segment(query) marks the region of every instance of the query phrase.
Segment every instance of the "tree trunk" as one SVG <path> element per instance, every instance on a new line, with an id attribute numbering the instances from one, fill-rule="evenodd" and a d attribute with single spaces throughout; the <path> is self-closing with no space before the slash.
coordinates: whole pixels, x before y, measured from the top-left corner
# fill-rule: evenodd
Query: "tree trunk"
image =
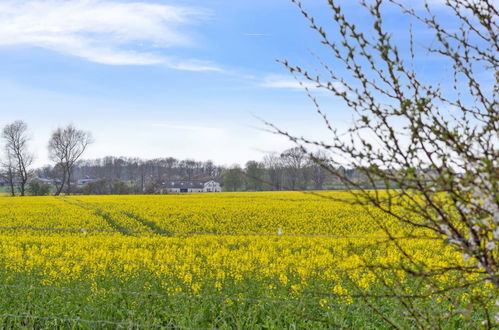
<path id="1" fill-rule="evenodd" d="M 68 169 L 67 178 L 67 195 L 70 195 L 71 193 L 71 171 L 72 170 Z"/>
<path id="2" fill-rule="evenodd" d="M 22 162 L 22 158 L 19 158 L 20 166 L 19 165 L 20 178 L 21 182 L 20 183 L 20 192 L 21 196 L 25 196 L 25 188 L 28 181 L 28 173 L 26 169 L 26 168 Z"/>
<path id="3" fill-rule="evenodd" d="M 11 191 L 11 196 L 13 197 L 15 196 L 15 192 L 14 181 L 13 176 L 12 169 L 9 168 L 8 175 L 9 180 L 9 184 Z"/>
<path id="4" fill-rule="evenodd" d="M 67 170 L 63 169 L 63 176 L 61 181 L 61 185 L 57 188 L 57 190 L 55 194 L 55 196 L 59 196 L 61 193 L 65 185 L 66 179 L 66 171 Z"/>
<path id="5" fill-rule="evenodd" d="M 20 184 L 20 196 L 25 196 L 25 187 L 26 183 L 23 179 Z"/>

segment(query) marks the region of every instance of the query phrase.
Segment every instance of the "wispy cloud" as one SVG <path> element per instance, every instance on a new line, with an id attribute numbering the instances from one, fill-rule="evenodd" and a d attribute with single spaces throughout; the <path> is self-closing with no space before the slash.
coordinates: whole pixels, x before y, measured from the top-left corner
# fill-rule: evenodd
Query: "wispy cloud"
<path id="1" fill-rule="evenodd" d="M 314 92 L 314 94 L 319 93 L 322 95 L 333 95 L 329 89 L 324 86 L 328 84 L 327 82 L 321 82 L 325 85 L 319 86 L 315 83 L 311 81 L 303 80 L 300 81 L 296 79 L 291 75 L 270 74 L 263 77 L 258 84 L 259 87 L 270 88 L 276 88 L 292 90 L 299 90 L 303 91 L 305 87 Z M 348 92 L 343 85 L 339 82 L 330 82 L 331 86 L 335 88 L 338 92 Z"/>
<path id="2" fill-rule="evenodd" d="M 220 67 L 209 61 L 195 60 L 197 59 L 186 60 L 170 59 L 168 62 L 165 58 L 164 61 L 169 67 L 180 70 L 189 71 L 208 71 L 227 72 L 226 70 Z"/>
<path id="3" fill-rule="evenodd" d="M 196 8 L 165 5 L 142 2 L 121 2 L 109 0 L 3 0 L 0 7 L 0 46 L 17 45 L 27 45 L 45 48 L 64 54 L 80 57 L 93 62 L 111 65 L 153 65 L 162 64 L 176 69 L 193 71 L 220 70 L 216 65 L 195 60 L 181 60 L 171 55 L 167 56 L 158 52 L 169 47 L 189 46 L 194 43 L 188 32 L 180 28 L 207 18 L 210 13 Z"/>
<path id="4" fill-rule="evenodd" d="M 302 82 L 302 84 L 297 80 L 292 77 L 294 76 L 286 75 L 278 75 L 272 74 L 265 76 L 259 84 L 260 87 L 277 88 L 298 89 L 302 89 L 305 87 L 311 88 L 315 88 L 316 86 L 313 82 Z"/>

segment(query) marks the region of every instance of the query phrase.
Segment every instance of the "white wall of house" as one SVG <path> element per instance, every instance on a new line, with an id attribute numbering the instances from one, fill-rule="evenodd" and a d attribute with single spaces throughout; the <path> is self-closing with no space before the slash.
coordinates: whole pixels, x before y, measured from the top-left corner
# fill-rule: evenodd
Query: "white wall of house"
<path id="1" fill-rule="evenodd" d="M 210 180 L 204 184 L 204 187 L 203 191 L 206 192 L 221 192 L 221 187 L 219 183 L 213 180 Z"/>

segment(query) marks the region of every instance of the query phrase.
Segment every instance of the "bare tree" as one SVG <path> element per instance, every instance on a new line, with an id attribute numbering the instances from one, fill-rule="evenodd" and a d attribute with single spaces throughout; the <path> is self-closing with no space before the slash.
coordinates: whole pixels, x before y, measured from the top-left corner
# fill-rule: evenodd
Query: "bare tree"
<path id="1" fill-rule="evenodd" d="M 306 163 L 307 157 L 305 153 L 298 147 L 288 149 L 281 153 L 280 157 L 285 168 L 285 176 L 287 183 L 289 189 L 294 190 L 298 188 L 304 189 L 307 187 L 303 187 L 304 182 L 303 169 Z"/>
<path id="2" fill-rule="evenodd" d="M 303 85 L 331 136 L 330 140 L 317 140 L 296 136 L 268 122 L 276 133 L 285 135 L 327 171 L 352 189 L 355 204 L 373 207 L 398 220 L 407 231 L 424 229 L 429 237 L 448 244 L 465 258 L 465 264 L 431 266 L 405 249 L 395 238 L 399 233 L 394 233 L 376 217 L 372 218 L 393 242 L 405 259 L 398 269 L 421 282 L 418 294 L 405 294 L 403 285 L 386 288 L 418 328 L 440 328 L 453 315 L 433 317 L 431 312 L 415 305 L 413 299 L 434 299 L 438 296 L 451 302 L 459 314 L 473 313 L 484 320 L 484 326 L 490 328 L 499 325 L 491 301 L 495 295 L 475 297 L 469 305 L 452 298 L 449 293 L 489 282 L 497 293 L 499 286 L 499 152 L 498 148 L 499 114 L 499 37 L 499 11 L 494 0 L 446 0 L 442 2 L 453 15 L 452 19 L 440 18 L 426 1 L 420 9 L 408 7 L 407 2 L 396 0 L 361 0 L 359 9 L 365 12 L 365 21 L 360 23 L 351 20 L 338 0 L 328 0 L 333 25 L 326 28 L 297 0 L 293 0 L 333 60 L 326 61 L 316 56 L 318 68 L 308 69 L 285 61 L 281 62 Z M 345 131 L 336 127 L 308 87 L 311 83 L 335 96 L 353 113 L 354 121 Z M 449 72 L 441 82 L 428 82 L 415 64 L 421 54 L 426 57 L 430 54 L 439 61 L 442 72 Z M 411 25 L 406 29 L 388 31 L 386 16 L 398 9 Z M 338 170 L 343 167 L 353 169 L 365 178 L 375 190 L 367 189 Z M 412 32 L 413 25 L 434 37 L 432 43 L 420 46 Z M 319 148 L 333 154 L 335 159 L 326 165 L 309 150 Z M 454 286 L 443 288 L 435 277 L 451 273 L 457 278 Z M 374 307 L 391 326 L 397 328 L 399 322 Z M 471 319 L 465 317 L 468 327 L 477 326 Z M 381 184 L 388 189 L 382 192 L 375 189 Z M 375 295 L 360 295 L 367 300 Z M 393 33 L 405 33 L 394 38 Z"/>
<path id="3" fill-rule="evenodd" d="M 328 165 L 328 158 L 326 153 L 322 150 L 318 150 L 313 154 L 313 158 L 308 157 L 309 166 L 310 166 L 312 180 L 314 185 L 314 189 L 319 190 L 323 189 L 326 178 L 327 171 L 324 167 Z"/>
<path id="4" fill-rule="evenodd" d="M 69 125 L 64 128 L 58 128 L 53 132 L 48 145 L 49 154 L 52 161 L 56 162 L 56 168 L 60 174 L 61 180 L 60 186 L 57 188 L 56 195 L 60 195 L 66 185 L 67 186 L 66 193 L 71 194 L 71 183 L 72 171 L 76 163 L 85 151 L 89 144 L 93 142 L 90 132 L 79 130 L 72 125 Z"/>
<path id="5" fill-rule="evenodd" d="M 5 160 L 0 164 L 1 168 L 0 177 L 1 177 L 6 181 L 9 186 L 11 196 L 15 196 L 15 185 L 14 181 L 15 173 L 16 172 L 13 163 L 12 155 L 10 153 L 6 152 L 5 156 Z"/>
<path id="6" fill-rule="evenodd" d="M 283 183 L 283 174 L 284 170 L 281 157 L 277 154 L 268 154 L 264 156 L 264 163 L 267 169 L 267 172 L 269 177 L 270 189 L 275 190 L 281 190 Z"/>
<path id="7" fill-rule="evenodd" d="M 11 183 L 12 184 L 15 178 L 18 182 L 21 197 L 25 195 L 25 188 L 29 179 L 30 171 L 29 167 L 32 165 L 33 159 L 33 155 L 29 152 L 28 147 L 29 138 L 28 133 L 28 127 L 26 123 L 22 121 L 16 121 L 5 126 L 2 133 L 2 136 L 5 142 L 5 146 L 8 162 L 8 170 L 10 175 Z"/>

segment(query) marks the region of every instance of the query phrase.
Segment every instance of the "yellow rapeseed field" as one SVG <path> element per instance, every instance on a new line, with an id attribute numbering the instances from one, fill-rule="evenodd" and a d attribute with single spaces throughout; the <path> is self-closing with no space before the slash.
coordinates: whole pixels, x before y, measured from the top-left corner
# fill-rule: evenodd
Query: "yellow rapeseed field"
<path id="1" fill-rule="evenodd" d="M 91 196 L 0 198 L 0 286 L 5 287 L 13 299 L 32 299 L 34 294 L 47 303 L 33 309 L 42 315 L 65 314 L 80 317 L 84 311 L 67 310 L 62 306 L 89 306 L 91 317 L 163 322 L 165 318 L 177 325 L 196 326 L 224 326 L 213 316 L 204 316 L 203 322 L 179 320 L 175 316 L 151 313 L 148 305 L 160 306 L 171 297 L 185 299 L 174 303 L 193 306 L 192 299 L 208 299 L 224 310 L 235 304 L 245 302 L 252 305 L 302 303 L 324 317 L 338 318 L 339 308 L 354 307 L 366 302 L 356 296 L 360 293 L 384 293 L 393 286 L 407 293 L 424 293 L 434 289 L 423 283 L 418 284 L 399 267 L 404 264 L 401 252 L 372 219 L 372 215 L 401 237 L 407 236 L 407 230 L 393 219 L 377 211 L 299 192 L 270 192 L 266 193 L 232 193 L 158 196 Z M 417 260 L 424 261 L 429 269 L 463 264 L 461 256 L 439 241 L 425 238 L 426 233 L 412 231 L 411 235 L 423 238 L 402 239 L 395 241 Z M 125 300 L 135 296 L 164 297 L 162 301 L 136 300 L 109 310 L 110 296 L 117 294 Z M 458 283 L 463 279 L 447 271 L 436 278 L 441 288 Z M 474 294 L 488 290 L 487 284 L 482 284 L 458 293 L 457 299 L 464 302 Z M 452 308 L 443 297 L 435 297 L 429 303 L 444 311 Z M 324 196 L 349 198 L 347 193 L 330 192 Z M 12 313 L 19 314 L 19 307 L 4 307 Z M 395 303 L 386 300 L 385 307 L 397 309 Z M 77 296 L 62 295 L 79 289 Z"/>

